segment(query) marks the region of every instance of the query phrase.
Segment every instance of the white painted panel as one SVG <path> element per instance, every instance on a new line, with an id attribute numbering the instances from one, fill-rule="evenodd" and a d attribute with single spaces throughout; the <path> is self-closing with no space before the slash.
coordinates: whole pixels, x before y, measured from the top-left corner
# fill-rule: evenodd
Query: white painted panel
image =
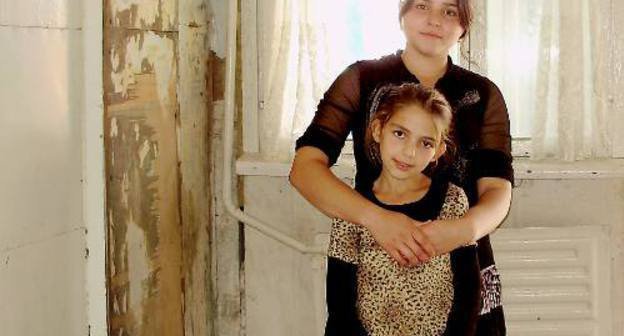
<path id="1" fill-rule="evenodd" d="M 624 178 L 616 179 L 598 179 L 564 180 L 553 179 L 543 180 L 518 180 L 513 192 L 512 209 L 502 228 L 539 227 L 570 227 L 591 225 L 592 226 L 612 227 L 624 222 Z"/>
<path id="2" fill-rule="evenodd" d="M 86 291 L 88 305 L 87 316 L 89 331 L 89 336 L 108 336 L 107 320 L 106 275 L 105 192 L 104 136 L 103 79 L 102 67 L 103 59 L 103 28 L 102 24 L 103 14 L 103 0 L 84 1 L 83 15 L 84 19 L 82 42 L 83 40 L 84 62 L 83 80 L 84 86 L 83 135 L 84 141 L 83 153 L 84 173 L 83 195 L 84 203 L 83 219 L 87 230 L 86 241 L 86 246 L 89 251 L 89 256 L 86 267 Z"/>
<path id="3" fill-rule="evenodd" d="M 82 10 L 82 1 L 78 0 L 0 0 L 0 25 L 36 27 L 69 28 L 77 28 L 81 26 Z"/>
<path id="4" fill-rule="evenodd" d="M 0 55 L 0 78 L 10 80 L 0 87 L 0 152 L 3 156 L 0 168 L 0 203 L 2 207 L 0 214 L 0 249 L 9 248 L 40 241 L 54 235 L 84 226 L 82 220 L 82 145 L 80 115 L 82 107 L 82 73 L 80 33 L 76 31 L 60 30 L 23 29 L 0 27 L 0 39 L 6 47 Z"/>
<path id="5" fill-rule="evenodd" d="M 248 335 L 261 336 L 322 335 L 325 320 L 324 303 L 324 282 L 322 278 L 325 271 L 324 255 L 304 255 L 252 229 L 245 228 L 245 259 L 244 263 L 245 283 L 244 299 L 245 305 L 245 327 Z M 288 183 L 287 179 L 282 177 L 246 177 L 245 182 L 245 211 L 254 216 L 268 223 L 273 227 L 309 245 L 313 245 L 318 232 L 328 232 L 329 220 L 305 201 Z"/>
<path id="6" fill-rule="evenodd" d="M 610 335 L 611 289 L 609 263 L 609 240 L 605 231 L 599 227 L 568 227 L 566 228 L 541 228 L 501 229 L 492 235 L 492 243 L 503 286 L 503 303 L 505 310 L 509 335 L 579 335 L 587 336 Z"/>
<path id="7" fill-rule="evenodd" d="M 0 152 L 3 158 L 0 168 L 0 257 L 0 323 L 3 335 L 85 335 L 87 331 L 85 228 L 83 220 L 82 167 L 82 147 L 83 73 L 81 32 L 77 30 L 29 28 L 0 26 L 0 39 L 5 47 L 0 55 L 0 78 L 4 79 L 0 91 Z M 26 15 L 15 1 L 12 10 L 16 16 Z M 33 19 L 43 12 L 31 8 Z M 2 2 L 2 13 L 6 14 L 7 2 Z M 63 11 L 55 12 L 62 17 Z"/>
<path id="8" fill-rule="evenodd" d="M 38 243 L 24 246 L 10 251 L 0 250 L 0 317 L 1 335 L 6 336 L 49 336 L 53 335 L 74 336 L 87 336 L 86 301 L 84 293 L 85 281 L 85 236 L 83 230 L 76 230 L 50 238 Z"/>
<path id="9" fill-rule="evenodd" d="M 622 42 L 624 38 L 624 20 L 621 19 L 624 14 L 624 2 L 619 0 L 611 0 L 611 6 L 612 14 L 615 19 L 612 20 L 614 41 L 609 46 L 611 53 L 610 63 L 611 77 L 609 82 L 610 88 L 609 107 L 613 109 L 611 115 L 615 119 L 613 124 L 614 157 L 624 158 L 624 132 L 620 131 L 624 128 L 624 46 Z M 624 330 L 624 320 L 621 324 Z"/>

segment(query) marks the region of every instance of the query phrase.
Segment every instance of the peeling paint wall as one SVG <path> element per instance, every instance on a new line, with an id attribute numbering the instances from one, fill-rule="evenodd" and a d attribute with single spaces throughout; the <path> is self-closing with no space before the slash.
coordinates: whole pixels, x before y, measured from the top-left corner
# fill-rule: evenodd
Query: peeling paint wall
<path id="1" fill-rule="evenodd" d="M 212 197 L 210 136 L 213 125 L 214 101 L 223 99 L 222 62 L 211 50 L 212 22 L 214 14 L 205 0 L 177 1 L 106 0 L 104 10 L 104 54 L 105 132 L 108 227 L 109 332 L 114 335 L 212 335 L 211 240 Z"/>
<path id="2" fill-rule="evenodd" d="M 3 156 L 0 168 L 0 279 L 0 334 L 8 336 L 39 335 L 83 336 L 87 334 L 86 251 L 86 229 L 83 220 L 83 172 L 82 165 L 83 71 L 81 60 L 83 47 L 82 11 L 81 2 L 76 0 L 0 0 L 0 81 L 0 152 Z"/>

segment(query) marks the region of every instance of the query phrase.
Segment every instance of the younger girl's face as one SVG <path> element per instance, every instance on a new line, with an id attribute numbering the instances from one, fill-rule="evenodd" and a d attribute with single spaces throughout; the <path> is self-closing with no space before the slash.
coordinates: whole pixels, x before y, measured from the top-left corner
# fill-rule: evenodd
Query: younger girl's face
<path id="1" fill-rule="evenodd" d="M 379 150 L 381 158 L 383 171 L 396 179 L 403 180 L 419 176 L 429 163 L 438 159 L 444 152 L 446 148 L 441 139 L 441 135 L 435 125 L 433 116 L 418 105 L 410 105 L 401 108 L 394 112 L 388 121 L 382 127 L 378 119 L 372 122 L 372 134 L 374 139 L 379 145 Z"/>
<path id="2" fill-rule="evenodd" d="M 412 48 L 419 53 L 428 57 L 446 57 L 451 49 L 458 41 L 464 32 L 464 28 L 461 25 L 457 0 L 415 0 L 402 18 L 401 23 L 406 39 L 407 48 Z"/>

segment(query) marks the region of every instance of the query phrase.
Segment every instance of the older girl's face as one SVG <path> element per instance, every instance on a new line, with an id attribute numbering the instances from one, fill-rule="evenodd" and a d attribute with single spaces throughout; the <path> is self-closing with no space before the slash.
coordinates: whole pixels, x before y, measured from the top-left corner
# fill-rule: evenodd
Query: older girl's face
<path id="1" fill-rule="evenodd" d="M 451 49 L 458 41 L 464 31 L 460 21 L 457 0 L 415 0 L 412 5 L 401 19 L 401 24 L 406 38 L 407 48 L 413 49 L 424 56 L 431 57 L 446 57 Z"/>

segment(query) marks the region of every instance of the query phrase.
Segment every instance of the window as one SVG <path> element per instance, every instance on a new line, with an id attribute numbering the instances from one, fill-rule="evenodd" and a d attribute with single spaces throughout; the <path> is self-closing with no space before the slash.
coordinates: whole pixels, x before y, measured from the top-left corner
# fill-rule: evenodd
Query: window
<path id="1" fill-rule="evenodd" d="M 609 40 L 599 28 L 615 29 L 610 3 L 596 0 L 590 5 L 586 1 L 565 3 L 547 0 L 507 0 L 503 1 L 474 1 L 476 21 L 467 40 L 450 54 L 454 62 L 489 77 L 500 87 L 508 105 L 515 155 L 527 156 L 530 149 L 541 154 L 535 157 L 574 160 L 586 158 L 617 156 L 622 146 L 609 122 L 621 123 L 615 113 L 615 96 L 621 80 L 615 77 L 617 61 Z M 270 1 L 242 0 L 244 148 L 245 152 L 257 152 L 287 160 L 295 140 L 305 129 L 312 117 L 318 101 L 333 79 L 349 64 L 359 59 L 369 59 L 392 53 L 405 46 L 398 20 L 398 1 L 360 0 L 277 0 Z M 562 89 L 560 84 L 566 80 L 576 84 Z"/>

